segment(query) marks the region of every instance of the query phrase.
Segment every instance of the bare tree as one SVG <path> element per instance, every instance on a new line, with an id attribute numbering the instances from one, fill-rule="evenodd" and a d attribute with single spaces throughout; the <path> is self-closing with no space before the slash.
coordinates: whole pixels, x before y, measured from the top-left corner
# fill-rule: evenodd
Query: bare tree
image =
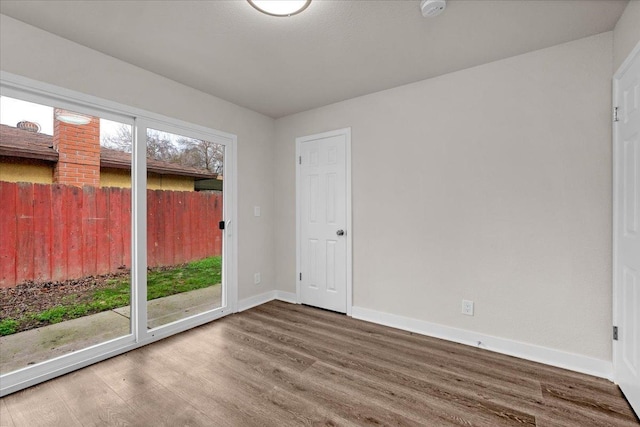
<path id="1" fill-rule="evenodd" d="M 147 135 L 147 149 L 146 147 L 147 157 L 162 161 L 174 163 L 180 163 L 179 159 L 180 153 L 177 147 L 172 143 L 170 134 L 153 130 L 148 130 Z"/>
<path id="2" fill-rule="evenodd" d="M 180 160 L 179 163 L 199 169 L 205 169 L 212 173 L 223 174 L 224 146 L 209 141 L 187 138 L 180 138 L 177 142 L 182 149 L 179 156 Z"/>
<path id="3" fill-rule="evenodd" d="M 223 174 L 224 152 L 224 146 L 213 142 L 183 137 L 176 138 L 171 134 L 154 130 L 148 130 L 147 137 L 147 157 L 162 161 L 174 163 L 219 174 Z M 101 145 L 108 148 L 130 153 L 132 149 L 132 126 L 123 124 L 117 128 L 116 132 L 102 137 Z"/>
<path id="4" fill-rule="evenodd" d="M 123 124 L 117 127 L 116 133 L 102 136 L 101 141 L 101 145 L 107 148 L 130 153 L 132 149 L 132 135 L 131 126 Z"/>

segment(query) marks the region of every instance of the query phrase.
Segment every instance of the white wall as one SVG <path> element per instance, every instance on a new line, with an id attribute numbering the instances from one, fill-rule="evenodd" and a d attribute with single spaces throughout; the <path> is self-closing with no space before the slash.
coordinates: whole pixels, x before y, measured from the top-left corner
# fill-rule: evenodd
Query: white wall
<path id="1" fill-rule="evenodd" d="M 272 183 L 274 120 L 262 115 L 193 89 L 80 45 L 0 14 L 0 68 L 5 71 L 77 91 L 234 134 L 238 136 L 238 248 L 239 258 L 238 263 L 239 299 L 272 290 L 275 276 L 273 248 L 273 213 L 274 189 Z M 253 272 L 262 272 L 262 284 L 255 287 L 253 280 Z M 262 206 L 262 216 L 257 218 L 253 216 L 253 205 Z"/>
<path id="2" fill-rule="evenodd" d="M 284 291 L 295 292 L 295 137 L 351 126 L 352 130 L 354 275 L 354 305 L 609 361 L 611 356 L 611 139 L 610 128 L 612 36 L 610 32 L 282 118 L 276 121 L 276 220 L 277 286 Z M 475 300 L 475 317 L 461 316 L 461 299 Z"/>
<path id="3" fill-rule="evenodd" d="M 615 72 L 640 40 L 640 0 L 631 0 L 628 4 L 616 25 L 613 32 L 614 46 L 614 53 L 613 70 Z"/>

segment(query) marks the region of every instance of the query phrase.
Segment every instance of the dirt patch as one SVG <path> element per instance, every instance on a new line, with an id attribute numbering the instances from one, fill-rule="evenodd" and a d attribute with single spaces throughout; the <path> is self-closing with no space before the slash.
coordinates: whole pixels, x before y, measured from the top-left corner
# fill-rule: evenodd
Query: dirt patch
<path id="1" fill-rule="evenodd" d="M 127 280 L 130 276 L 130 271 L 123 269 L 121 273 L 109 274 L 98 276 L 91 276 L 78 279 L 73 279 L 57 282 L 40 282 L 28 281 L 11 288 L 0 288 L 0 319 L 7 318 L 18 319 L 29 313 L 36 313 L 62 305 L 72 300 L 78 303 L 89 302 L 94 292 L 101 289 L 115 288 L 120 280 Z"/>
<path id="2" fill-rule="evenodd" d="M 93 276 L 56 282 L 49 281 L 45 282 L 28 281 L 11 288 L 0 288 L 0 320 L 8 318 L 18 319 L 29 313 L 38 313 L 70 302 L 77 303 L 90 302 L 95 291 L 103 289 L 116 288 L 119 282 L 130 279 L 130 269 L 121 268 L 121 272 L 97 276 Z M 166 271 L 186 266 L 187 264 L 149 268 L 148 272 Z"/>
<path id="3" fill-rule="evenodd" d="M 47 324 L 100 312 L 109 308 L 90 306 L 95 302 L 95 292 L 107 289 L 122 289 L 122 282 L 130 282 L 130 270 L 123 268 L 120 272 L 55 282 L 51 281 L 43 282 L 28 281 L 11 288 L 0 288 L 0 321 L 7 319 L 17 320 L 18 324 L 11 333 L 24 331 L 39 327 Z M 52 320 L 39 318 L 35 315 L 57 307 L 82 307 L 82 314 L 74 313 L 62 315 L 65 317 Z M 149 268 L 148 273 L 169 271 L 178 268 L 186 268 L 188 264 Z M 127 305 L 128 301 L 121 304 Z"/>

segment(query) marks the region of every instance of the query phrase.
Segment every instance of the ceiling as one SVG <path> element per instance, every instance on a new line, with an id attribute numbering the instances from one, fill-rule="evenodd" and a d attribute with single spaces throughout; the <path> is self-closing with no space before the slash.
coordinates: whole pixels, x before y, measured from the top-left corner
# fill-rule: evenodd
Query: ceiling
<path id="1" fill-rule="evenodd" d="M 261 14 L 244 0 L 216 1 L 150 1 L 146 0 L 104 1 L 21 1 L 1 0 L 1 13 L 202 91 L 275 118 L 432 77 L 611 30 L 624 10 L 628 0 L 449 0 L 444 14 L 434 18 L 423 18 L 419 9 L 420 0 L 371 1 L 343 1 L 314 0 L 306 11 L 290 18 L 278 18 Z"/>

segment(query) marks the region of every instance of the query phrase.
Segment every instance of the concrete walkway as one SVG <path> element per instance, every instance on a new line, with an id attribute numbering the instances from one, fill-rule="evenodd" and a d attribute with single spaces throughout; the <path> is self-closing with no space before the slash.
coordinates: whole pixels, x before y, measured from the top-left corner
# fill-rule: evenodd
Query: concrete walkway
<path id="1" fill-rule="evenodd" d="M 130 330 L 130 306 L 103 312 L 11 335 L 0 337 L 0 375 L 31 365 L 129 334 Z M 148 301 L 148 328 L 151 329 L 174 321 L 217 308 L 221 306 L 221 285 L 216 285 L 205 288 Z"/>

